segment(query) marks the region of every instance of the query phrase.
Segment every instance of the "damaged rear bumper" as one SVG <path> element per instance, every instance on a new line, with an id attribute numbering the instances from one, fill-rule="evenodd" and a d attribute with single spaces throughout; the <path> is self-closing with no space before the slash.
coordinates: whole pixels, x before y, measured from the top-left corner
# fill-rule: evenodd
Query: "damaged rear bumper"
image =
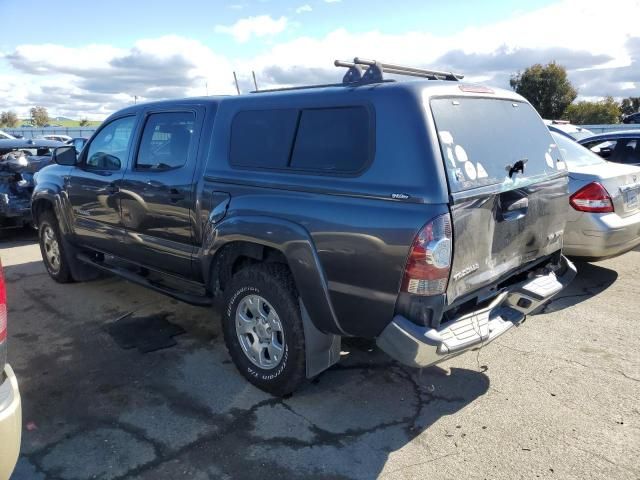
<path id="1" fill-rule="evenodd" d="M 529 279 L 511 286 L 499 293 L 487 306 L 461 316 L 444 324 L 438 329 L 418 325 L 401 315 L 396 315 L 393 320 L 383 331 L 377 339 L 378 346 L 393 358 L 404 364 L 415 367 L 425 367 L 436 364 L 464 352 L 487 344 L 524 320 L 525 316 L 545 304 L 572 281 L 576 273 L 575 266 L 563 255 L 558 273 L 552 272 Z"/>

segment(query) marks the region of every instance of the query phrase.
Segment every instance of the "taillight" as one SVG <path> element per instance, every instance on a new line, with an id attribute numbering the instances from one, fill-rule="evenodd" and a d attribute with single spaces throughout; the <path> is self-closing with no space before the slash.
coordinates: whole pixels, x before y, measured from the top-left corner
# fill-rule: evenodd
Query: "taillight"
<path id="1" fill-rule="evenodd" d="M 609 194 L 605 188 L 599 182 L 592 182 L 571 195 L 570 200 L 570 205 L 576 210 L 586 212 L 606 213 L 614 211 L 613 203 Z"/>
<path id="2" fill-rule="evenodd" d="M 424 226 L 417 235 L 411 247 L 405 268 L 404 276 L 402 284 L 402 291 L 419 295 L 437 295 L 445 292 L 449 278 L 452 252 L 452 232 L 450 214 L 444 214 L 433 219 Z"/>
<path id="3" fill-rule="evenodd" d="M 6 292 L 5 281 L 4 277 L 1 262 L 0 264 L 0 343 L 5 342 L 7 335 L 7 315 L 6 296 Z"/>

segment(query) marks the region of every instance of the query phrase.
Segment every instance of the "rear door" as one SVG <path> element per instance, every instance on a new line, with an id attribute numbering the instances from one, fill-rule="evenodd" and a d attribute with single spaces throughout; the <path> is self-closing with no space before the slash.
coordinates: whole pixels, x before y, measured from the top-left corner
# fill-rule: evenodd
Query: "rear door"
<path id="1" fill-rule="evenodd" d="M 191 271 L 191 258 L 194 246 L 193 204 L 194 198 L 193 184 L 198 142 L 204 112 L 203 108 L 182 107 L 168 110 L 146 112 L 143 129 L 138 147 L 131 166 L 125 173 L 120 190 L 122 218 L 125 229 L 126 258 L 141 264 L 156 267 L 168 272 L 189 276 Z"/>
<path id="2" fill-rule="evenodd" d="M 431 105 L 449 183 L 454 242 L 452 270 L 447 292 L 447 299 L 449 303 L 484 287 L 492 287 L 528 263 L 554 253 L 561 248 L 568 202 L 566 171 L 557 147 L 543 122 L 533 108 L 525 102 L 493 98 L 467 97 L 432 98 Z"/>

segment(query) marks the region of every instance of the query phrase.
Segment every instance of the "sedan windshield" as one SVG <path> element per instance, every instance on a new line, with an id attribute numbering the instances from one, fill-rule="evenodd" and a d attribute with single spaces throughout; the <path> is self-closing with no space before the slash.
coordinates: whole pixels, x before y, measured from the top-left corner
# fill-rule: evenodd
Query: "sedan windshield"
<path id="1" fill-rule="evenodd" d="M 605 160 L 581 145 L 556 132 L 551 132 L 552 136 L 560 150 L 563 157 L 568 167 L 582 167 L 602 164 L 607 162 Z"/>

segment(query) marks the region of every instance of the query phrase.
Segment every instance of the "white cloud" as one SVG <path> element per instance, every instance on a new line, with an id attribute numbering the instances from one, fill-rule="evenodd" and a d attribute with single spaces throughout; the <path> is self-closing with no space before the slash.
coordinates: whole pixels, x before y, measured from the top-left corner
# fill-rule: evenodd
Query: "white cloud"
<path id="1" fill-rule="evenodd" d="M 342 1 L 343 0 L 324 0 L 326 4 L 327 3 L 338 3 Z"/>
<path id="2" fill-rule="evenodd" d="M 132 102 L 135 94 L 144 100 L 205 94 L 205 82 L 211 95 L 234 93 L 232 72 L 237 70 L 243 90 L 252 89 L 250 71 L 255 70 L 260 88 L 289 85 L 340 81 L 343 71 L 333 67 L 333 59 L 350 59 L 357 55 L 395 63 L 461 71 L 469 79 L 507 88 L 509 75 L 534 63 L 556 60 L 567 66 L 570 78 L 578 88 L 582 97 L 635 95 L 640 89 L 640 37 L 636 25 L 640 12 L 639 0 L 618 0 L 607 5 L 607 17 L 616 18 L 616 27 L 600 35 L 602 20 L 602 5 L 596 0 L 563 0 L 556 4 L 506 20 L 445 35 L 437 35 L 424 31 L 390 34 L 375 30 L 355 33 L 343 28 L 335 30 L 321 37 L 302 36 L 289 41 L 266 45 L 267 49 L 259 55 L 232 59 L 193 39 L 175 36 L 141 40 L 128 48 L 116 48 L 105 45 L 89 45 L 73 48 L 50 44 L 17 46 L 11 53 L 0 54 L 0 110 L 13 109 L 24 115 L 36 103 L 43 104 L 54 114 L 77 118 L 81 116 L 102 117 Z M 224 30 L 240 41 L 280 32 L 288 25 L 285 17 L 275 20 L 267 16 L 240 21 Z"/>
<path id="3" fill-rule="evenodd" d="M 312 10 L 312 9 L 311 5 L 307 4 L 306 4 L 296 8 L 295 12 L 298 14 L 305 12 L 311 12 Z"/>
<path id="4" fill-rule="evenodd" d="M 445 69 L 452 68 L 446 61 L 451 59 L 447 54 L 454 52 L 461 54 L 456 65 L 472 81 L 487 80 L 499 86 L 508 86 L 508 79 L 511 74 L 530 65 L 530 59 L 545 63 L 556 59 L 574 63 L 569 69 L 569 78 L 579 80 L 577 84 L 584 95 L 623 95 L 613 75 L 603 86 L 597 79 L 603 72 L 592 69 L 630 65 L 632 60 L 629 39 L 640 36 L 637 32 L 637 19 L 640 14 L 640 2 L 636 0 L 618 0 L 607 5 L 607 17 L 618 19 L 615 28 L 602 35 L 593 33 L 601 31 L 602 17 L 602 3 L 597 0 L 564 0 L 550 6 L 494 23 L 467 29 L 442 36 L 423 31 L 388 34 L 377 30 L 361 33 L 351 32 L 344 28 L 333 31 L 321 38 L 300 37 L 288 42 L 277 44 L 268 52 L 241 64 L 269 73 L 276 64 L 281 72 L 299 72 L 303 69 L 324 69 L 322 80 L 341 78 L 331 66 L 335 58 L 347 60 L 356 56 L 403 64 Z M 284 75 L 271 78 L 267 74 L 267 80 L 280 85 L 285 79 L 294 80 L 296 75 Z M 640 70 L 637 70 L 635 86 L 640 90 Z M 590 87 L 597 84 L 598 94 Z M 588 70 L 578 75 L 579 70 Z"/>
<path id="5" fill-rule="evenodd" d="M 206 82 L 209 90 L 226 94 L 233 92 L 232 66 L 225 57 L 218 55 L 198 41 L 176 36 L 167 36 L 154 39 L 145 39 L 137 42 L 129 49 L 118 49 L 97 45 L 74 48 L 68 48 L 55 45 L 24 45 L 17 48 L 12 53 L 3 55 L 17 73 L 13 75 L 0 75 L 0 110 L 12 109 L 25 116 L 29 107 L 35 104 L 46 106 L 53 114 L 78 118 L 82 116 L 101 118 L 133 102 L 133 97 L 138 96 L 140 100 L 151 100 L 163 98 L 204 95 Z M 70 58 L 78 60 L 69 63 Z"/>
<path id="6" fill-rule="evenodd" d="M 282 16 L 276 20 L 269 15 L 262 15 L 258 16 L 244 18 L 229 26 L 223 25 L 217 25 L 214 30 L 219 33 L 231 34 L 238 42 L 243 43 L 247 42 L 253 37 L 260 37 L 278 34 L 285 30 L 287 26 L 287 18 Z"/>

